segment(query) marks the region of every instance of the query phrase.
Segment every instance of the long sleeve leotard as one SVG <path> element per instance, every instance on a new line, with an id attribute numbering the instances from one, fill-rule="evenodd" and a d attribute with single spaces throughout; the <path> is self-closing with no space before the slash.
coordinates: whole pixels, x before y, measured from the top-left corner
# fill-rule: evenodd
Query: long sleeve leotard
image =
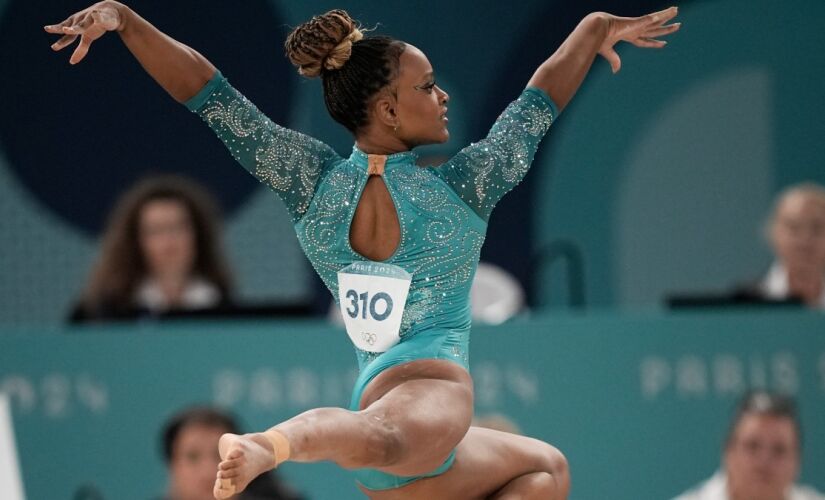
<path id="1" fill-rule="evenodd" d="M 417 167 L 415 154 L 410 151 L 387 156 L 383 178 L 397 211 L 402 236 L 397 250 L 385 262 L 400 266 L 413 276 L 402 320 L 400 343 L 385 353 L 376 354 L 356 349 L 362 378 L 353 397 L 355 405 L 364 385 L 384 368 L 412 359 L 429 358 L 449 359 L 467 368 L 470 319 L 469 293 L 490 215 L 497 201 L 525 176 L 540 141 L 557 115 L 556 106 L 543 91 L 529 87 L 502 112 L 485 139 L 465 147 L 447 162 L 437 167 Z M 354 147 L 350 158 L 343 158 L 322 142 L 273 123 L 218 73 L 186 106 L 204 119 L 241 165 L 273 190 L 286 204 L 303 251 L 337 301 L 337 272 L 353 262 L 367 260 L 350 247 L 349 229 L 362 191 L 368 178 L 366 154 Z"/>

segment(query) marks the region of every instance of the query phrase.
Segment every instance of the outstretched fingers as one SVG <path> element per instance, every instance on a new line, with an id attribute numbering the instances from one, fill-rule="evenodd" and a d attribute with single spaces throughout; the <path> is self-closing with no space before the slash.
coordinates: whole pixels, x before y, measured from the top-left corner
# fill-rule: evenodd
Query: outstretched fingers
<path id="1" fill-rule="evenodd" d="M 70 64 L 76 64 L 82 60 L 87 54 L 92 42 L 101 37 L 106 31 L 100 16 L 97 12 L 89 12 L 81 21 L 75 25 L 63 30 L 68 34 L 81 35 L 81 40 L 78 46 L 73 53 L 70 59 Z"/>
<path id="2" fill-rule="evenodd" d="M 44 26 L 44 30 L 48 33 L 55 34 L 63 34 L 63 28 L 65 24 L 65 23 L 66 22 L 54 25 L 48 25 Z"/>
<path id="3" fill-rule="evenodd" d="M 85 14 L 73 23 L 63 26 L 63 33 L 69 34 L 80 35 L 84 33 L 92 27 L 95 22 L 95 20 L 93 16 L 89 14 Z"/>
<path id="4" fill-rule="evenodd" d="M 661 25 L 667 22 L 675 17 L 678 13 L 678 7 L 673 6 L 667 9 L 653 13 L 649 14 L 645 17 L 650 25 Z"/>
<path id="5" fill-rule="evenodd" d="M 662 48 L 666 46 L 667 42 L 663 40 L 658 40 L 657 38 L 671 34 L 679 30 L 681 26 L 681 23 L 676 23 L 668 25 L 656 27 L 645 31 L 639 36 L 637 38 L 629 40 L 634 46 L 645 48 Z"/>
<path id="6" fill-rule="evenodd" d="M 54 43 L 51 47 L 54 51 L 58 51 L 64 48 L 74 42 L 78 37 L 77 35 L 65 35 L 58 40 L 58 41 Z"/>
<path id="7" fill-rule="evenodd" d="M 48 25 L 44 26 L 44 30 L 49 33 L 56 34 L 63 34 L 63 28 L 70 26 L 74 24 L 78 16 L 75 14 L 61 22 L 53 25 Z"/>
<path id="8" fill-rule="evenodd" d="M 659 26 L 653 27 L 646 30 L 643 34 L 644 37 L 649 38 L 657 38 L 661 36 L 665 36 L 673 33 L 679 30 L 681 26 L 681 23 L 674 23 L 669 25 Z"/>
<path id="9" fill-rule="evenodd" d="M 681 23 L 664 24 L 673 19 L 678 13 L 678 7 L 671 7 L 671 8 L 655 13 L 646 16 L 640 19 L 645 19 L 645 27 L 638 36 L 627 41 L 638 47 L 647 48 L 662 48 L 666 46 L 668 42 L 657 38 L 671 34 L 677 31 L 681 28 Z"/>
<path id="10" fill-rule="evenodd" d="M 92 40 L 87 40 L 84 45 L 83 35 L 89 27 L 93 25 L 94 19 L 88 15 L 80 15 L 76 14 L 57 24 L 44 26 L 44 30 L 48 33 L 54 34 L 63 35 L 59 40 L 51 45 L 52 50 L 58 51 L 70 45 L 80 36 L 81 41 L 82 51 L 80 46 L 75 50 L 69 61 L 73 64 L 79 62 L 86 54 Z"/>
<path id="11" fill-rule="evenodd" d="M 85 34 L 81 36 L 81 40 L 77 47 L 70 58 L 70 64 L 76 64 L 80 62 L 87 54 L 91 44 L 94 39 L 88 35 Z"/>
<path id="12" fill-rule="evenodd" d="M 667 42 L 662 40 L 657 40 L 649 38 L 641 37 L 630 41 L 634 46 L 642 48 L 662 48 L 666 46 Z"/>
<path id="13" fill-rule="evenodd" d="M 110 9 L 91 10 L 91 8 L 75 14 L 58 24 L 44 26 L 44 30 L 49 33 L 63 35 L 58 41 L 52 44 L 51 48 L 56 51 L 63 49 L 80 37 L 80 43 L 70 57 L 70 64 L 78 64 L 88 53 L 91 43 L 102 36 L 106 32 L 118 29 L 120 22 L 119 13 Z"/>
<path id="14" fill-rule="evenodd" d="M 63 22 L 55 25 L 48 25 L 43 27 L 45 31 L 52 34 L 63 35 L 59 40 L 51 45 L 51 47 L 54 51 L 58 51 L 73 43 L 79 36 L 67 29 L 74 24 L 72 17 Z"/>

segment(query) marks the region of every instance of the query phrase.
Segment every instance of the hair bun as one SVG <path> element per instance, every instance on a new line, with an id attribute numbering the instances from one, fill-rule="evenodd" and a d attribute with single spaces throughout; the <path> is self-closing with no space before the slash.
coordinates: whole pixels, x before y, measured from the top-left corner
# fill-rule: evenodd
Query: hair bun
<path id="1" fill-rule="evenodd" d="M 338 70 L 350 59 L 353 43 L 363 38 L 363 34 L 358 28 L 357 22 L 352 19 L 346 11 L 336 9 L 315 17 L 294 29 L 289 35 L 285 43 L 286 54 L 292 64 L 298 67 L 299 74 L 310 78 L 319 76 L 323 70 Z"/>

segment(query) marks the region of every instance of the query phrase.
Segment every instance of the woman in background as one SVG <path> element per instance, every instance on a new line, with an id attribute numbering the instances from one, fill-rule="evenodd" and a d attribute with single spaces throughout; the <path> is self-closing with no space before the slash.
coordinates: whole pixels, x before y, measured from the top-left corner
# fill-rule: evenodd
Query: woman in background
<path id="1" fill-rule="evenodd" d="M 228 303 L 231 291 L 231 276 L 221 245 L 220 217 L 212 197 L 195 182 L 182 177 L 168 175 L 148 178 L 134 186 L 119 199 L 111 215 L 103 237 L 102 248 L 80 302 L 71 316 L 71 322 L 129 319 L 144 316 L 154 316 L 171 312 L 194 311 L 216 308 Z"/>
<path id="2" fill-rule="evenodd" d="M 167 466 L 169 481 L 166 494 L 156 500 L 209 500 L 213 498 L 212 492 L 216 468 L 220 460 L 217 449 L 220 436 L 226 433 L 240 433 L 240 427 L 232 415 L 218 408 L 209 406 L 192 406 L 181 410 L 173 415 L 165 422 L 161 434 L 163 457 Z M 301 500 L 301 496 L 294 492 L 273 470 L 269 473 L 258 476 L 236 500 Z"/>

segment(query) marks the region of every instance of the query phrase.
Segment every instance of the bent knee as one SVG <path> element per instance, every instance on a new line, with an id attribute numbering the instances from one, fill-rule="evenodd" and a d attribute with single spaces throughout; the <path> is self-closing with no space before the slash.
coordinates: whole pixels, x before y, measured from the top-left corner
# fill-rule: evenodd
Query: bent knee
<path id="1" fill-rule="evenodd" d="M 528 498 L 542 498 L 540 499 L 554 498 L 554 496 L 559 490 L 556 478 L 549 473 L 545 472 L 538 472 L 528 475 L 529 481 L 526 487 L 525 496 Z"/>
<path id="2" fill-rule="evenodd" d="M 541 470 L 551 476 L 556 487 L 560 490 L 565 492 L 569 490 L 570 478 L 568 461 L 562 452 L 553 446 L 543 442 L 540 454 L 542 463 Z"/>

